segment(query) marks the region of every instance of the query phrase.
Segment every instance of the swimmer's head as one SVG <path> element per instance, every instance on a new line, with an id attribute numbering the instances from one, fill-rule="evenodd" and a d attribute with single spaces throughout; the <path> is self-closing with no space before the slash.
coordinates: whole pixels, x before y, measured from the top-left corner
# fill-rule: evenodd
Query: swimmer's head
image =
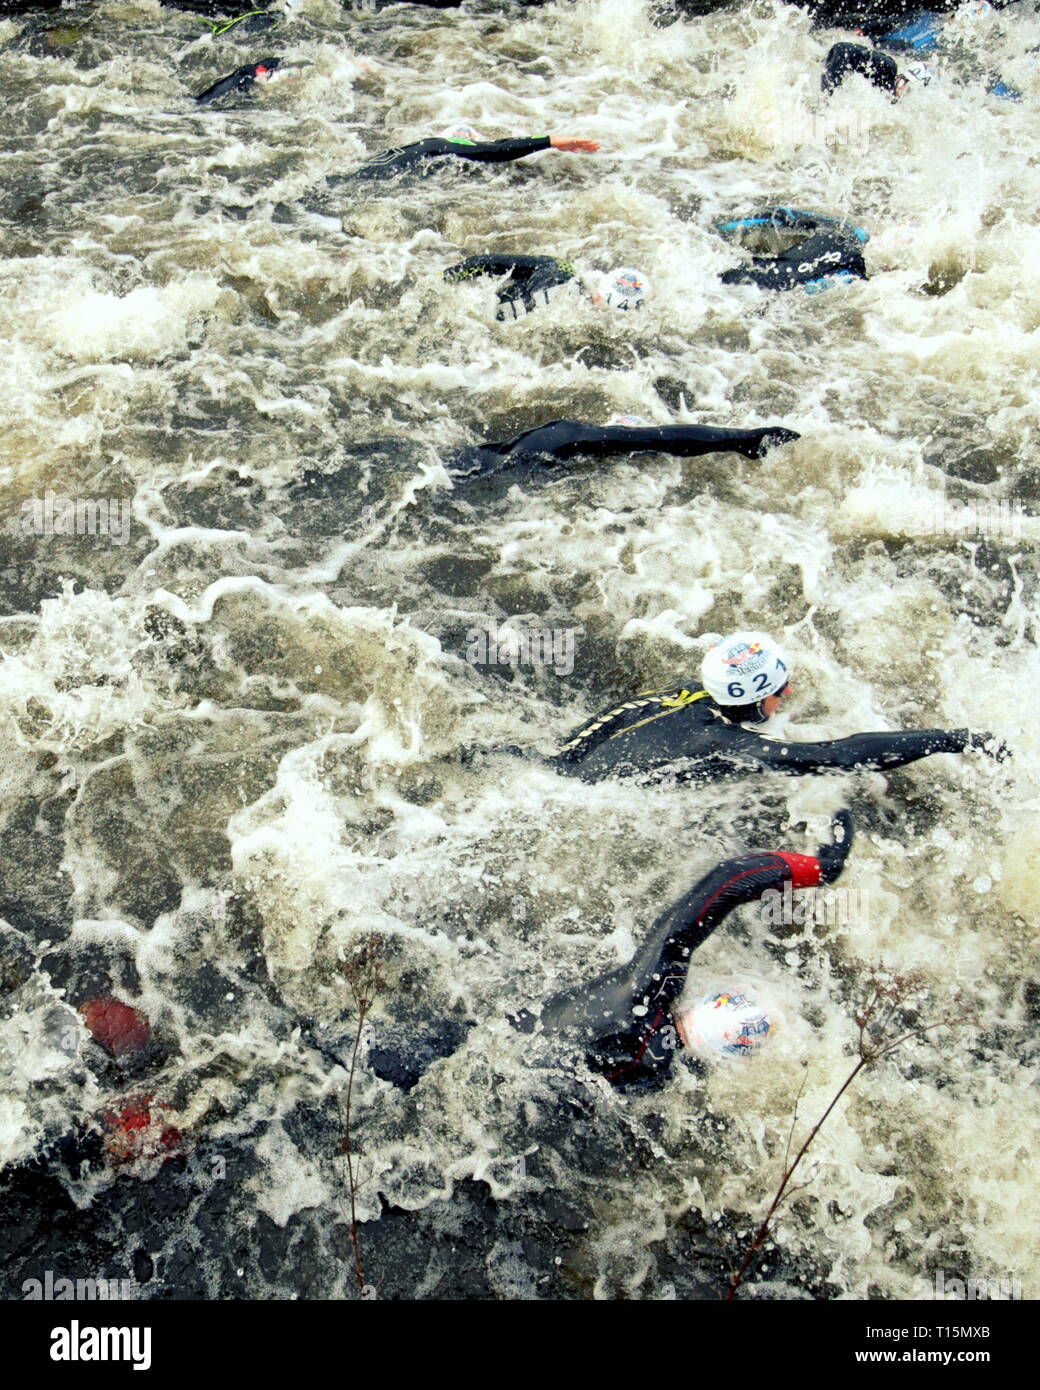
<path id="1" fill-rule="evenodd" d="M 627 310 L 639 307 L 644 301 L 650 290 L 649 282 L 642 272 L 632 267 L 619 267 L 604 275 L 598 289 L 598 293 L 593 295 L 594 302 L 618 309 Z"/>
<path id="2" fill-rule="evenodd" d="M 607 422 L 607 426 L 618 426 L 632 428 L 647 428 L 652 427 L 651 422 L 637 415 L 621 414 L 614 414 Z"/>
<path id="3" fill-rule="evenodd" d="M 686 1046 L 704 1057 L 748 1057 L 758 1052 L 777 1029 L 773 1018 L 761 999 L 743 989 L 718 989 L 707 994 L 676 1016 L 676 1026 Z"/>
<path id="4" fill-rule="evenodd" d="M 275 72 L 282 67 L 282 60 L 277 57 L 269 57 L 256 64 L 253 70 L 253 76 L 260 85 L 292 75 L 285 71 Z"/>
<path id="5" fill-rule="evenodd" d="M 901 70 L 897 79 L 895 89 L 897 97 L 901 97 L 910 87 L 925 87 L 941 80 L 940 70 L 934 64 L 919 62 L 909 64 Z"/>
<path id="6" fill-rule="evenodd" d="M 440 132 L 440 138 L 460 143 L 483 143 L 483 138 L 475 128 L 467 124 L 459 123 L 450 125 Z"/>
<path id="7" fill-rule="evenodd" d="M 762 723 L 774 714 L 782 699 L 789 691 L 789 662 L 785 652 L 770 636 L 761 632 L 739 631 L 721 640 L 705 654 L 701 667 L 702 686 L 719 706 L 726 718 L 735 723 Z"/>

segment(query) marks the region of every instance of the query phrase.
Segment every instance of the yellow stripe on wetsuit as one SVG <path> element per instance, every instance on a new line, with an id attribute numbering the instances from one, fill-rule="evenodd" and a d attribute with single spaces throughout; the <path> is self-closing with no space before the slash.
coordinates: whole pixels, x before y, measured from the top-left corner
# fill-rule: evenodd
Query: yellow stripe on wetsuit
<path id="1" fill-rule="evenodd" d="M 671 713 L 707 696 L 707 692 L 703 690 L 692 692 L 684 688 L 674 695 L 656 696 L 629 701 L 612 709 L 582 730 L 558 751 L 562 754 L 571 751 L 625 712 L 660 706 L 659 712 L 627 725 L 609 737 L 613 739 Z"/>

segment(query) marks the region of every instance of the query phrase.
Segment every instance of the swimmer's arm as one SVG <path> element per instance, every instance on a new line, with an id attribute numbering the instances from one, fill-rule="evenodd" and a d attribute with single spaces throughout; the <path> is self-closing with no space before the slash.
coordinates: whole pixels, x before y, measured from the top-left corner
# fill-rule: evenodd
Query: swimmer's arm
<path id="1" fill-rule="evenodd" d="M 861 733 L 842 739 L 818 742 L 795 742 L 764 736 L 745 729 L 734 730 L 737 736 L 726 740 L 725 749 L 752 757 L 763 768 L 793 775 L 800 775 L 821 771 L 885 770 L 900 767 L 936 753 L 963 753 L 968 746 L 982 749 L 1001 761 L 1009 754 L 1005 745 L 999 744 L 993 749 L 987 746 L 993 738 L 987 734 L 970 734 L 967 729 L 951 730 L 938 729 Z"/>
<path id="2" fill-rule="evenodd" d="M 820 882 L 820 866 L 818 860 L 809 856 L 760 853 L 725 861 L 700 880 L 671 908 L 658 919 L 647 945 L 640 954 L 645 960 L 642 979 L 637 982 L 637 989 L 657 1006 L 670 1006 L 682 994 L 691 955 L 738 906 L 760 899 L 766 891 L 779 888 L 790 879 L 796 887 L 814 886 Z"/>
<path id="3" fill-rule="evenodd" d="M 772 447 L 799 439 L 798 433 L 778 427 L 738 430 L 703 426 L 677 426 L 638 428 L 615 426 L 596 426 L 573 420 L 559 420 L 534 429 L 505 442 L 489 442 L 482 446 L 480 468 L 468 470 L 475 476 L 512 467 L 549 466 L 581 457 L 604 458 L 634 453 L 659 452 L 682 457 L 694 457 L 715 452 L 737 452 L 750 459 L 760 458 Z"/>
<path id="4" fill-rule="evenodd" d="M 637 453 L 658 452 L 680 457 L 696 457 L 715 452 L 737 452 L 748 458 L 760 458 L 770 447 L 795 440 L 799 437 L 795 432 L 777 427 L 743 430 L 704 426 L 631 427 L 623 426 L 597 426 L 575 421 L 557 421 L 518 437 L 506 446 L 517 460 L 538 456 L 550 462 L 582 457 L 602 458 Z"/>
<path id="5" fill-rule="evenodd" d="M 264 72 L 277 65 L 277 60 L 269 59 L 262 63 L 245 65 L 220 79 L 195 97 L 196 104 L 207 104 L 235 91 L 249 92 L 255 84 L 258 71 Z"/>
<path id="6" fill-rule="evenodd" d="M 787 881 L 795 888 L 815 887 L 839 878 L 853 843 L 853 826 L 849 812 L 842 810 L 833 817 L 830 842 L 820 846 L 815 856 L 782 851 L 755 853 L 724 861 L 709 872 L 655 922 L 654 928 L 633 962 L 634 1005 L 668 1009 L 682 996 L 691 956 L 738 906 L 760 900 L 765 893 L 780 890 Z"/>
<path id="7" fill-rule="evenodd" d="M 682 993 L 692 954 L 736 908 L 791 880 L 796 887 L 817 885 L 821 878 L 820 862 L 814 857 L 776 853 L 758 853 L 723 861 L 696 882 L 677 902 L 660 915 L 631 961 L 583 985 L 571 987 L 548 999 L 537 1017 L 542 1031 L 548 1033 L 585 1029 L 591 1036 L 612 1034 L 653 1011 L 667 1009 Z M 533 1031 L 537 1020 L 528 1014 L 524 1031 Z"/>
<path id="8" fill-rule="evenodd" d="M 591 453 L 612 454 L 642 452 L 660 452 L 680 457 L 696 457 L 715 452 L 737 452 L 749 458 L 759 458 L 771 447 L 799 439 L 798 433 L 778 427 L 750 429 L 684 425 L 640 428 L 609 426 L 596 431 L 596 440 L 586 443 L 586 451 Z"/>
<path id="9" fill-rule="evenodd" d="M 450 152 L 460 158 L 484 162 L 507 162 L 519 159 L 531 154 L 551 148 L 569 152 L 595 152 L 599 147 L 597 143 L 583 138 L 550 135 L 542 137 L 520 137 L 491 142 L 483 142 L 471 144 L 452 143 Z"/>

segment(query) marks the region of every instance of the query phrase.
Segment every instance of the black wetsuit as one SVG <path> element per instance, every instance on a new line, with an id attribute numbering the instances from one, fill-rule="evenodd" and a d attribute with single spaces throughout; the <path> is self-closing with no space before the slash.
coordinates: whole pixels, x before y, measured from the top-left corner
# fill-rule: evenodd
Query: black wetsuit
<path id="1" fill-rule="evenodd" d="M 370 163 L 348 175 L 331 177 L 328 181 L 334 183 L 349 179 L 386 179 L 405 171 L 412 171 L 426 174 L 433 171 L 437 162 L 447 157 L 486 163 L 510 162 L 551 147 L 550 136 L 513 138 L 490 142 L 470 142 L 433 137 L 402 147 L 390 150 Z"/>
<path id="2" fill-rule="evenodd" d="M 823 91 L 829 94 L 842 84 L 849 74 L 858 74 L 866 78 L 869 83 L 895 96 L 899 74 L 896 62 L 891 56 L 862 45 L 842 42 L 833 45 L 826 56 L 821 85 Z"/>
<path id="3" fill-rule="evenodd" d="M 714 452 L 737 452 L 750 459 L 760 458 L 771 448 L 800 438 L 797 433 L 777 426 L 745 430 L 703 426 L 597 426 L 573 420 L 560 420 L 536 427 L 502 443 L 489 442 L 457 453 L 448 465 L 456 480 L 481 477 L 519 466 L 534 466 L 581 457 L 604 458 L 634 453 L 657 452 L 683 457 L 695 457 Z"/>
<path id="4" fill-rule="evenodd" d="M 259 78 L 281 66 L 281 59 L 273 56 L 256 63 L 245 65 L 219 80 L 197 95 L 195 99 L 198 104 L 207 104 L 234 92 L 250 93 Z"/>
<path id="5" fill-rule="evenodd" d="M 836 879 L 852 844 L 851 822 L 845 812 L 835 821 L 842 840 L 819 851 L 817 857 L 783 853 L 757 853 L 726 860 L 707 873 L 675 904 L 658 918 L 651 932 L 630 962 L 591 982 L 550 997 L 537 1015 L 526 1010 L 509 1021 L 522 1031 L 581 1044 L 587 1065 L 618 1087 L 659 1085 L 663 1082 L 676 1052 L 682 1045 L 670 1012 L 684 991 L 691 955 L 734 909 L 788 883 L 799 889 Z"/>
<path id="6" fill-rule="evenodd" d="M 732 450 L 752 459 L 760 457 L 770 448 L 799 438 L 795 432 L 778 427 L 739 430 L 702 426 L 596 426 L 566 419 L 539 426 L 507 441 L 466 446 L 446 452 L 442 458 L 456 490 L 468 504 L 484 482 L 503 474 L 508 483 L 582 457 L 606 458 L 641 452 L 691 456 Z M 293 534 L 310 536 L 351 533 L 362 513 L 391 497 L 396 501 L 419 467 L 423 452 L 416 440 L 389 437 L 367 441 L 351 441 L 339 466 L 328 471 L 307 468 L 286 486 L 287 504 L 281 518 Z M 208 503 L 205 485 L 183 490 L 192 499 L 189 514 L 194 522 L 209 516 L 215 525 L 228 525 L 229 514 L 236 516 L 236 524 L 247 529 L 260 523 L 259 514 L 246 507 L 243 490 L 235 488 L 230 499 L 217 487 Z M 422 489 L 416 500 L 439 509 L 445 501 L 444 492 Z M 166 494 L 171 506 L 180 488 Z"/>
<path id="7" fill-rule="evenodd" d="M 815 856 L 779 852 L 751 854 L 723 861 L 706 874 L 655 922 L 646 940 L 630 961 L 588 983 L 575 986 L 550 997 L 537 1012 L 525 1009 L 508 1019 L 519 1032 L 548 1040 L 553 1058 L 584 1056 L 587 1065 L 618 1087 L 661 1085 L 682 1040 L 670 1020 L 671 1010 L 682 995 L 692 954 L 734 909 L 790 882 L 795 889 L 833 882 L 840 874 L 852 844 L 853 830 L 848 812 L 839 812 L 832 824 L 832 842 L 819 848 Z M 472 1024 L 453 1023 L 411 1034 L 386 1030 L 369 1048 L 368 1061 L 376 1075 L 409 1090 L 433 1061 L 459 1048 Z M 537 1042 L 531 1048 L 531 1065 L 539 1065 L 540 1051 Z"/>
<path id="8" fill-rule="evenodd" d="M 936 753 L 963 753 L 968 746 L 982 748 L 993 735 L 941 729 L 862 733 L 841 739 L 818 742 L 799 742 L 762 735 L 731 721 L 700 686 L 641 694 L 603 711 L 576 731 L 550 761 L 557 769 L 593 782 L 612 776 L 638 776 L 648 781 L 710 781 L 751 771 L 771 770 L 792 775 L 896 768 Z M 1008 753 L 1001 744 L 993 754 L 1000 759 Z M 742 713 L 745 720 L 754 717 L 750 708 Z"/>
<path id="9" fill-rule="evenodd" d="M 495 316 L 500 320 L 520 317 L 520 310 L 530 312 L 539 301 L 548 303 L 548 290 L 567 282 L 575 276 L 574 267 L 567 262 L 552 257 L 504 253 L 475 255 L 445 270 L 444 279 L 449 282 L 458 282 L 482 276 L 509 277 L 497 291 L 497 297 L 502 307 Z"/>
<path id="10" fill-rule="evenodd" d="M 901 75 L 894 60 L 880 49 L 886 48 L 908 58 L 942 59 L 945 51 L 941 27 L 934 21 L 940 17 L 930 9 L 911 16 L 917 21 L 903 29 L 877 38 L 878 47 L 872 49 L 849 43 L 835 44 L 828 53 L 821 85 L 828 94 L 842 82 L 849 72 L 860 73 L 876 86 L 900 96 L 900 84 L 910 80 L 931 81 L 942 76 L 942 70 L 929 61 L 907 65 Z M 957 63 L 953 70 L 954 81 L 984 81 L 987 92 L 1003 99 L 1020 100 L 1021 92 L 1005 83 L 998 73 L 980 71 L 972 64 Z"/>
<path id="11" fill-rule="evenodd" d="M 811 293 L 830 286 L 832 277 L 868 279 L 861 248 L 867 239 L 866 233 L 848 223 L 820 215 L 784 207 L 770 207 L 740 219 L 718 224 L 718 231 L 728 233 L 760 226 L 803 234 L 795 245 L 776 255 L 754 255 L 750 264 L 726 271 L 720 277 L 723 283 L 751 283 L 768 290 L 786 290 L 801 286 Z"/>

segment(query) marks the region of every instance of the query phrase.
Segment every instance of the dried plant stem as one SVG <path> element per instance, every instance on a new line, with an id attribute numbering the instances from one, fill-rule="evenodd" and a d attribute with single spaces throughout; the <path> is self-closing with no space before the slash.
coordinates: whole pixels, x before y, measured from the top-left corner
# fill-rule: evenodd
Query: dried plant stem
<path id="1" fill-rule="evenodd" d="M 858 1060 L 835 1094 L 799 1149 L 793 1161 L 788 1164 L 793 1126 L 788 1139 L 784 1170 L 772 1201 L 737 1271 L 731 1278 L 726 1300 L 732 1300 L 743 1282 L 753 1259 L 767 1239 L 773 1218 L 787 1195 L 799 1187 L 791 1188 L 791 1181 L 799 1165 L 834 1109 L 861 1072 L 873 1062 L 893 1051 L 911 1038 L 922 1036 L 938 1028 L 966 1022 L 968 1015 L 946 1018 L 932 1024 L 911 1029 L 892 1040 L 885 1040 L 884 1033 L 897 1005 L 909 991 L 913 982 L 908 978 L 895 976 L 890 983 L 873 979 L 869 999 L 854 1019 L 859 1027 Z M 804 1089 L 804 1081 L 798 1099 Z"/>
<path id="2" fill-rule="evenodd" d="M 354 1273 L 360 1295 L 364 1297 L 367 1291 L 357 1220 L 357 1195 L 360 1187 L 359 1169 L 355 1164 L 355 1154 L 351 1134 L 351 1113 L 358 1054 L 365 1024 L 375 996 L 385 983 L 382 977 L 378 941 L 373 938 L 366 943 L 357 957 L 343 966 L 342 971 L 350 987 L 356 1011 L 356 1025 L 351 1055 L 344 1106 L 344 1131 L 340 1146 L 347 1160 L 350 1207 L 350 1235 Z"/>

